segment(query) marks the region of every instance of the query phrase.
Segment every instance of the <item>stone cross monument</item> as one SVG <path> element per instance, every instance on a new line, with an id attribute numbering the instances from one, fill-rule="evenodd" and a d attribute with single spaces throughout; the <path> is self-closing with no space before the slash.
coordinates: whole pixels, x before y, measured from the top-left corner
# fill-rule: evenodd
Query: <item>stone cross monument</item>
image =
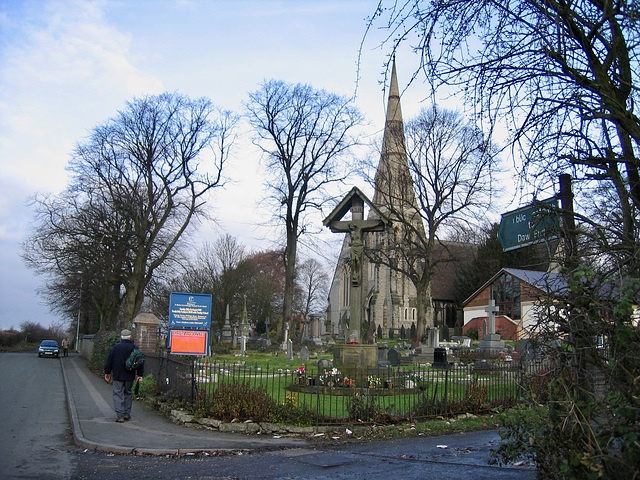
<path id="1" fill-rule="evenodd" d="M 489 321 L 489 329 L 488 334 L 495 334 L 496 330 L 495 313 L 498 312 L 498 308 L 496 307 L 495 300 L 491 299 L 488 306 L 484 310 L 488 313 Z"/>
<path id="2" fill-rule="evenodd" d="M 349 233 L 351 237 L 351 251 L 350 255 L 351 271 L 350 304 L 350 317 L 346 337 L 347 343 L 359 343 L 361 339 L 361 327 L 363 307 L 361 282 L 362 278 L 362 258 L 364 247 L 362 235 L 367 232 L 383 231 L 388 221 L 357 187 L 353 188 L 324 221 L 324 225 L 329 227 L 333 233 Z M 364 220 L 364 207 L 365 203 L 378 214 L 378 218 Z M 351 213 L 351 220 L 341 220 L 349 209 Z"/>
<path id="3" fill-rule="evenodd" d="M 491 354 L 495 354 L 504 351 L 505 347 L 505 342 L 501 338 L 500 334 L 496 334 L 496 323 L 495 314 L 498 310 L 494 299 L 491 299 L 488 306 L 484 309 L 488 314 L 489 319 L 488 332 L 483 338 L 479 346 L 480 349 Z"/>

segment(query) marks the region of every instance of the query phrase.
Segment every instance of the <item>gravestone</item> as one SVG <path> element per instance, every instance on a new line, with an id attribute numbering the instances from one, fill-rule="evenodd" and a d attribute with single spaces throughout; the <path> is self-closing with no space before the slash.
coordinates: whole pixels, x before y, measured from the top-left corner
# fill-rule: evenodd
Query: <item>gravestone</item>
<path id="1" fill-rule="evenodd" d="M 320 368 L 331 368 L 333 365 L 331 361 L 327 359 L 321 359 L 316 361 L 316 365 Z"/>
<path id="2" fill-rule="evenodd" d="M 386 367 L 390 366 L 390 362 L 388 360 L 388 351 L 389 349 L 388 345 L 378 345 L 377 355 L 378 363 L 378 367 Z"/>
<path id="3" fill-rule="evenodd" d="M 238 338 L 238 332 L 237 323 L 234 322 L 232 326 L 232 345 L 233 349 L 236 349 L 237 348 Z"/>
<path id="4" fill-rule="evenodd" d="M 227 305 L 226 310 L 225 321 L 222 329 L 220 341 L 226 344 L 231 344 L 233 339 L 233 333 L 232 328 L 230 322 L 229 309 L 229 305 Z"/>
<path id="5" fill-rule="evenodd" d="M 282 350 L 287 351 L 288 346 L 288 342 L 289 338 L 288 337 L 289 330 L 289 326 L 288 322 L 285 322 L 284 329 L 284 338 L 281 346 Z"/>
<path id="6" fill-rule="evenodd" d="M 435 349 L 435 348 L 439 348 L 440 345 L 439 340 L 439 332 L 438 328 L 434 327 L 432 327 L 427 329 L 427 347 Z"/>
<path id="7" fill-rule="evenodd" d="M 246 294 L 244 297 L 244 306 L 239 327 L 239 335 L 245 337 L 249 337 L 250 333 L 250 326 L 248 320 L 247 310 L 246 303 Z"/>
<path id="8" fill-rule="evenodd" d="M 241 356 L 242 355 L 246 355 L 247 339 L 247 337 L 245 336 L 241 336 L 240 339 Z"/>
<path id="9" fill-rule="evenodd" d="M 289 360 L 293 360 L 293 343 L 291 339 L 290 339 L 287 341 L 286 348 L 287 359 Z"/>
<path id="10" fill-rule="evenodd" d="M 385 362 L 388 361 L 388 352 L 389 348 L 388 345 L 378 345 L 377 356 L 378 362 L 383 361 Z"/>
<path id="11" fill-rule="evenodd" d="M 304 347 L 303 345 L 300 351 L 300 358 L 301 362 L 307 362 L 309 359 L 309 351 L 307 346 L 305 345 Z"/>
<path id="12" fill-rule="evenodd" d="M 434 358 L 433 367 L 438 368 L 448 368 L 447 353 L 445 348 L 434 348 Z"/>
<path id="13" fill-rule="evenodd" d="M 389 362 L 392 366 L 399 366 L 401 361 L 401 356 L 400 352 L 396 349 L 392 348 L 388 350 L 387 358 Z"/>

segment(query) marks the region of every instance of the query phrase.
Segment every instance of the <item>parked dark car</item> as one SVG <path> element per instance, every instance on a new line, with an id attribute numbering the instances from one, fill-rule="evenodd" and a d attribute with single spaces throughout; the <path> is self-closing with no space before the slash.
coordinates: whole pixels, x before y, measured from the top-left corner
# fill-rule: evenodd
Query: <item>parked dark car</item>
<path id="1" fill-rule="evenodd" d="M 52 356 L 59 357 L 60 348 L 58 342 L 53 340 L 43 340 L 40 345 L 38 349 L 38 357 L 47 356 Z"/>

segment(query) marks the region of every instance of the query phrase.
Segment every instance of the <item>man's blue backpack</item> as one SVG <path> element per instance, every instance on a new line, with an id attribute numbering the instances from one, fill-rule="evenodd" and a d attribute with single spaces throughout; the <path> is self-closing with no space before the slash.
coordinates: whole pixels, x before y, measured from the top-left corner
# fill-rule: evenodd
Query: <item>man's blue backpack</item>
<path id="1" fill-rule="evenodd" d="M 144 353 L 138 348 L 134 348 L 125 363 L 125 368 L 129 371 L 136 371 L 144 365 L 145 357 Z"/>

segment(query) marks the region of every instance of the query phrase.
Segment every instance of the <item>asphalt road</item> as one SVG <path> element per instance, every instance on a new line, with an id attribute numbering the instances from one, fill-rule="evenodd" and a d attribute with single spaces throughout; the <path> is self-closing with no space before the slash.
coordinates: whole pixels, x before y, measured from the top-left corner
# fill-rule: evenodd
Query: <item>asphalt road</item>
<path id="1" fill-rule="evenodd" d="M 0 477 L 25 479 L 36 478 L 71 478 L 76 464 L 77 454 L 71 450 L 71 434 L 64 387 L 60 365 L 60 359 L 49 357 L 38 358 L 37 353 L 0 353 Z"/>
<path id="2" fill-rule="evenodd" d="M 251 453 L 227 452 L 221 455 L 205 454 L 173 456 L 123 455 L 84 449 L 74 446 L 67 409 L 60 362 L 70 359 L 39 358 L 33 353 L 0 354 L 0 479 L 53 479 L 122 480 L 150 479 L 159 480 L 188 479 L 411 479 L 472 479 L 476 480 L 533 479 L 536 473 L 531 469 L 519 467 L 501 468 L 490 465 L 491 449 L 496 447 L 499 438 L 495 432 L 476 432 L 467 434 L 436 437 L 419 437 L 392 441 L 321 446 L 310 443 L 306 447 L 277 451 L 258 451 Z"/>

